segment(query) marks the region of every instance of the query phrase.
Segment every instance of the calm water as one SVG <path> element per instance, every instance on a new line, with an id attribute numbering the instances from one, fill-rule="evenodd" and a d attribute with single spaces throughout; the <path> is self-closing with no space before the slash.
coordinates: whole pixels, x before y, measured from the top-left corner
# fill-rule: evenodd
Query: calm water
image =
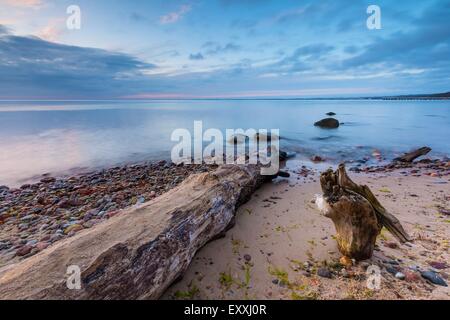
<path id="1" fill-rule="evenodd" d="M 371 155 L 374 149 L 378 149 L 388 159 L 404 151 L 426 145 L 433 148 L 433 156 L 450 155 L 450 101 L 323 101 L 311 100 L 306 101 L 173 101 L 129 102 L 37 102 L 33 103 L 13 102 L 0 102 L 0 184 L 17 185 L 45 173 L 62 174 L 81 169 L 106 166 L 127 162 L 168 158 L 174 143 L 170 141 L 171 132 L 177 128 L 186 128 L 193 131 L 193 120 L 203 120 L 204 128 L 217 128 L 223 131 L 227 128 L 268 128 L 278 128 L 283 139 L 281 143 L 284 148 L 297 152 L 300 159 L 315 154 L 327 157 L 330 161 L 335 162 L 350 158 L 355 159 Z M 335 130 L 325 130 L 314 127 L 312 123 L 323 118 L 332 110 L 338 119 L 345 124 Z"/>

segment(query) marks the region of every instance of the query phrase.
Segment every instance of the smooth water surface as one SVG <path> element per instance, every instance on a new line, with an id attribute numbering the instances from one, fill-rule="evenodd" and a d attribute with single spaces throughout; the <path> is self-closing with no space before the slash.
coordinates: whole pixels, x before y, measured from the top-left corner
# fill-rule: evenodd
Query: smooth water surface
<path id="1" fill-rule="evenodd" d="M 282 147 L 297 152 L 300 158 L 318 154 L 333 162 L 370 156 L 374 149 L 378 149 L 388 159 L 399 153 L 421 146 L 431 146 L 435 156 L 450 155 L 450 101 L 387 101 L 365 100 L 222 100 L 192 101 L 122 101 L 100 102 L 0 102 L 0 184 L 17 185 L 46 173 L 63 174 L 82 169 L 114 165 L 120 163 L 169 158 L 171 148 L 177 143 L 170 140 L 172 130 L 183 127 L 193 132 L 193 120 L 203 120 L 204 130 L 217 127 L 225 133 L 225 129 L 280 129 Z M 325 130 L 313 126 L 314 122 L 326 117 L 326 112 L 334 111 L 337 119 L 344 123 L 339 129 Z"/>

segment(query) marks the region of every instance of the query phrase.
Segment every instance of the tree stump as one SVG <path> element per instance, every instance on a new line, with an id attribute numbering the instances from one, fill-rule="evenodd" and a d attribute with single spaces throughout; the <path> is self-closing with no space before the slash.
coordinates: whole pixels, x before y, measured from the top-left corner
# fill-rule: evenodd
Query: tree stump
<path id="1" fill-rule="evenodd" d="M 323 213 L 332 220 L 336 228 L 337 234 L 336 238 L 339 250 L 344 256 L 359 260 L 369 259 L 372 255 L 377 237 L 384 225 L 400 242 L 411 241 L 407 233 L 406 233 L 398 219 L 388 212 L 379 202 L 367 186 L 358 185 L 349 178 L 345 170 L 345 166 L 341 164 L 337 171 L 329 170 L 321 174 L 320 182 L 324 196 L 317 199 L 316 203 Z"/>

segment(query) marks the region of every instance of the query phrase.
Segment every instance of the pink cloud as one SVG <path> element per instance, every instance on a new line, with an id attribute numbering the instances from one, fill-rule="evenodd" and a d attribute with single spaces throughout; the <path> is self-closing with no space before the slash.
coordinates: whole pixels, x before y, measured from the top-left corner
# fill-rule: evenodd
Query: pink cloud
<path id="1" fill-rule="evenodd" d="M 190 11 L 191 11 L 191 5 L 182 5 L 179 9 L 178 11 L 172 12 L 160 17 L 160 23 L 163 24 L 169 24 L 177 22 L 179 20 L 186 14 Z"/>
<path id="2" fill-rule="evenodd" d="M 17 7 L 32 8 L 37 8 L 43 5 L 43 0 L 0 0 L 0 4 L 5 4 L 11 6 Z"/>
<path id="3" fill-rule="evenodd" d="M 122 97 L 125 99 L 218 99 L 241 98 L 270 98 L 293 97 L 309 97 L 313 96 L 317 97 L 328 96 L 351 95 L 358 94 L 374 94 L 382 91 L 372 88 L 315 88 L 311 89 L 283 90 L 252 91 L 229 93 L 211 95 L 174 93 L 145 93 Z"/>
<path id="4" fill-rule="evenodd" d="M 48 25 L 41 29 L 35 34 L 42 39 L 53 42 L 57 41 L 65 29 L 65 20 L 63 19 L 54 19 L 50 21 Z"/>

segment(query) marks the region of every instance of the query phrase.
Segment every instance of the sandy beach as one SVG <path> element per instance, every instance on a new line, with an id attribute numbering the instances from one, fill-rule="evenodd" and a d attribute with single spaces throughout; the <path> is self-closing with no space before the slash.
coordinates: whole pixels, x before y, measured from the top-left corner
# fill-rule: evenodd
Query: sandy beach
<path id="1" fill-rule="evenodd" d="M 321 214 L 314 203 L 314 196 L 321 193 L 319 179 L 321 168 L 311 169 L 302 166 L 300 162 L 292 161 L 289 165 L 290 179 L 278 179 L 273 182 L 266 184 L 254 194 L 251 200 L 240 208 L 236 217 L 236 225 L 221 239 L 211 242 L 198 252 L 191 265 L 181 281 L 170 287 L 162 299 L 450 299 L 450 289 L 446 287 L 432 284 L 421 276 L 420 271 L 432 270 L 448 283 L 450 221 L 447 210 L 450 204 L 450 180 L 448 170 L 438 174 L 425 168 L 391 169 L 387 173 L 385 169 L 371 170 L 380 172 L 350 173 L 355 182 L 368 185 L 385 207 L 399 219 L 413 239 L 413 243 L 399 244 L 385 228 L 378 237 L 376 250 L 372 258 L 346 268 L 339 263 L 340 255 L 334 237 L 335 231 L 332 221 Z M 368 276 L 365 270 L 372 264 L 381 269 L 380 290 L 372 290 L 367 287 Z M 399 272 L 404 275 L 404 280 L 394 277 Z"/>

